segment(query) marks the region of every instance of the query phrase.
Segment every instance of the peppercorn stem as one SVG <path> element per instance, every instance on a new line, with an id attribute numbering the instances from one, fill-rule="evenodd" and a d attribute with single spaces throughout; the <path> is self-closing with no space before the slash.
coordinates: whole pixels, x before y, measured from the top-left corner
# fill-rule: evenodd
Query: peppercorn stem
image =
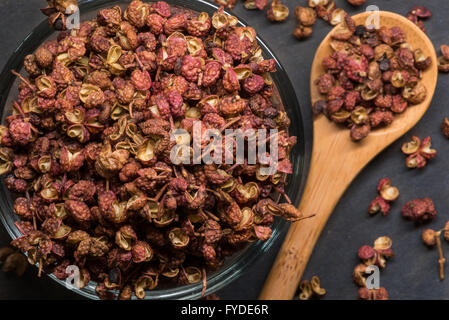
<path id="1" fill-rule="evenodd" d="M 157 202 L 165 191 L 167 189 L 168 185 L 167 184 L 162 187 L 162 188 L 154 198 L 155 201 Z"/>
<path id="2" fill-rule="evenodd" d="M 144 69 L 144 67 L 137 54 L 134 54 L 136 60 L 139 66 L 143 71 Z"/>
<path id="3" fill-rule="evenodd" d="M 275 187 L 275 190 L 280 193 L 289 204 L 293 203 L 292 202 L 291 200 L 285 192 L 286 191 L 284 191 L 278 187 Z"/>
<path id="4" fill-rule="evenodd" d="M 125 278 L 124 282 L 123 280 L 123 285 L 120 287 L 124 287 L 133 276 L 142 269 L 143 265 L 141 264 L 139 265 L 131 271 L 130 272 Z"/>
<path id="5" fill-rule="evenodd" d="M 129 64 L 124 65 L 122 66 L 126 69 L 129 69 L 134 67 L 137 65 L 134 63 Z"/>
<path id="6" fill-rule="evenodd" d="M 241 164 L 238 163 L 236 163 L 230 167 L 224 171 L 228 172 L 232 171 Z"/>
<path id="7" fill-rule="evenodd" d="M 129 114 L 132 120 L 133 117 L 134 119 L 133 114 L 133 109 L 134 99 L 129 105 Z"/>
<path id="8" fill-rule="evenodd" d="M 156 71 L 155 78 L 154 78 L 156 82 L 160 80 L 159 79 L 161 71 L 161 67 L 159 66 Z"/>
<path id="9" fill-rule="evenodd" d="M 16 76 L 23 82 L 34 92 L 36 90 L 23 76 L 14 70 L 11 70 L 11 73 Z"/>
<path id="10" fill-rule="evenodd" d="M 171 130 L 172 131 L 176 130 L 175 124 L 172 116 L 170 115 L 169 119 Z"/>
<path id="11" fill-rule="evenodd" d="M 176 178 L 180 178 L 180 175 L 176 168 L 177 167 L 172 166 L 172 169 L 174 174 Z"/>
<path id="12" fill-rule="evenodd" d="M 208 215 L 209 217 L 218 222 L 219 220 L 220 222 L 220 219 L 209 211 L 205 210 L 204 211 L 202 210 L 200 211 L 207 214 L 205 215 L 207 215 L 206 217 L 206 219 Z"/>
<path id="13" fill-rule="evenodd" d="M 441 231 L 439 231 L 435 233 L 435 235 L 436 241 L 439 254 L 439 258 L 438 262 L 440 267 L 440 279 L 443 280 L 444 280 L 445 275 L 444 274 L 444 264 L 446 260 L 443 255 L 441 241 L 440 234 L 441 236 Z"/>

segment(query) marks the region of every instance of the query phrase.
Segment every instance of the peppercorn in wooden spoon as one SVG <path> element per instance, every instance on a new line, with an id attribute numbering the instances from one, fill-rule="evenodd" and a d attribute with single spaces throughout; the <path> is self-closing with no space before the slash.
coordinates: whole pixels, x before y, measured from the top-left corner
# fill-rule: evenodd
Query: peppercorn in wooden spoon
<path id="1" fill-rule="evenodd" d="M 414 49 L 420 48 L 423 54 L 431 59 L 431 65 L 422 74 L 422 78 L 418 80 L 427 90 L 427 94 L 422 102 L 408 107 L 403 113 L 396 114 L 391 124 L 373 131 L 361 141 L 356 142 L 351 139 L 347 130 L 339 125 L 330 121 L 323 115 L 317 116 L 314 120 L 314 145 L 312 154 L 310 171 L 299 209 L 306 214 L 316 213 L 314 218 L 293 223 L 287 235 L 263 289 L 260 295 L 260 299 L 291 299 L 294 295 L 315 244 L 331 213 L 346 189 L 357 175 L 375 156 L 417 124 L 428 108 L 435 90 L 438 75 L 437 60 L 434 47 L 426 35 L 415 25 L 404 17 L 391 12 L 379 11 L 380 25 L 389 28 L 396 26 L 401 28 L 405 32 L 407 43 Z M 326 36 L 317 50 L 311 70 L 311 96 L 312 104 L 323 98 L 315 84 L 315 80 L 325 71 L 322 65 L 323 58 L 330 56 L 333 51 L 330 45 L 332 35 L 342 30 L 340 24 Z M 352 17 L 356 25 L 365 25 L 372 12 L 365 12 Z"/>

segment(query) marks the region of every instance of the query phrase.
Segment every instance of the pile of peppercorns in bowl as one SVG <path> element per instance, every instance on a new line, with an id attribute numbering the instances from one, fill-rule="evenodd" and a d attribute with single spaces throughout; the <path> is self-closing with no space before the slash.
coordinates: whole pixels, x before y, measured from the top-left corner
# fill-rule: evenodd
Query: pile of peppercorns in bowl
<path id="1" fill-rule="evenodd" d="M 39 273 L 53 274 L 62 281 L 69 276 L 68 266 L 79 267 L 80 277 L 75 285 L 81 289 L 91 282 L 96 283 L 96 292 L 100 298 L 145 298 L 146 291 L 203 282 L 205 293 L 207 272 L 220 269 L 226 258 L 246 247 L 250 242 L 270 240 L 275 215 L 292 222 L 301 219 L 301 214 L 284 192 L 286 176 L 293 172 L 289 156 L 297 138 L 288 134 L 290 121 L 282 107 L 272 103 L 278 92 L 269 74 L 277 70 L 274 59 L 264 59 L 253 28 L 236 25 L 238 20 L 220 10 L 211 15 L 172 6 L 162 1 L 147 3 L 135 0 L 124 10 L 118 6 L 100 10 L 95 19 L 82 22 L 78 28 L 58 33 L 57 39 L 45 42 L 24 60 L 25 76 L 13 71 L 20 81 L 18 96 L 11 105 L 12 112 L 0 128 L 0 171 L 7 187 L 15 197 L 14 211 L 20 219 L 15 225 L 23 235 L 12 241 L 12 245 L 27 254 L 28 262 L 39 265 Z M 202 130 L 214 129 L 222 132 L 226 129 L 278 129 L 278 169 L 274 175 L 262 175 L 259 170 L 264 164 L 174 165 L 169 155 L 176 142 L 169 138 L 175 129 L 184 129 L 192 139 L 194 122 L 200 122 Z M 285 198 L 286 203 L 280 203 L 278 194 Z M 202 148 L 207 147 L 207 141 L 202 141 Z"/>

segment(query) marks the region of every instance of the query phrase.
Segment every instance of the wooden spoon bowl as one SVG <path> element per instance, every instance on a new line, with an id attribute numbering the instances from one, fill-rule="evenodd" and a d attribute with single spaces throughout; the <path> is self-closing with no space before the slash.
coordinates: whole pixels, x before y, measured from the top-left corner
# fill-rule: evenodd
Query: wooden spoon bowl
<path id="1" fill-rule="evenodd" d="M 349 135 L 349 130 L 336 125 L 323 115 L 316 117 L 314 121 L 314 144 L 312 153 L 310 170 L 306 185 L 299 208 L 305 215 L 316 214 L 315 217 L 301 221 L 292 224 L 260 295 L 259 299 L 291 299 L 295 293 L 303 273 L 316 242 L 329 217 L 340 198 L 353 180 L 358 174 L 374 157 L 416 125 L 428 108 L 434 93 L 438 77 L 437 58 L 433 45 L 427 36 L 414 24 L 403 16 L 390 12 L 380 11 L 380 26 L 392 27 L 397 26 L 405 30 L 407 42 L 415 49 L 420 48 L 426 56 L 430 56 L 432 60 L 431 66 L 423 72 L 421 80 L 427 90 L 427 97 L 421 104 L 408 107 L 404 113 L 395 116 L 394 121 L 390 126 L 372 131 L 369 136 L 359 142 L 353 142 Z M 312 104 L 316 101 L 323 98 L 314 82 L 324 71 L 321 65 L 322 59 L 333 52 L 330 46 L 331 36 L 334 28 L 324 39 L 318 48 L 312 65 L 310 82 Z M 373 12 L 365 12 L 352 17 L 357 25 L 364 24 Z"/>

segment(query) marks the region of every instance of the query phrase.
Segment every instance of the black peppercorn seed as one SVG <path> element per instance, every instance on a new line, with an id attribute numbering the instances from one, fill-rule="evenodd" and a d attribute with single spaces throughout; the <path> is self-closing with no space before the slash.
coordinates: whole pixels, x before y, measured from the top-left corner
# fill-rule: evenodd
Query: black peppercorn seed
<path id="1" fill-rule="evenodd" d="M 361 37 L 366 33 L 366 29 L 365 26 L 361 25 L 356 26 L 355 35 Z"/>
<path id="2" fill-rule="evenodd" d="M 379 64 L 379 69 L 384 72 L 385 71 L 389 70 L 390 66 L 390 62 L 389 59 L 383 59 Z"/>

